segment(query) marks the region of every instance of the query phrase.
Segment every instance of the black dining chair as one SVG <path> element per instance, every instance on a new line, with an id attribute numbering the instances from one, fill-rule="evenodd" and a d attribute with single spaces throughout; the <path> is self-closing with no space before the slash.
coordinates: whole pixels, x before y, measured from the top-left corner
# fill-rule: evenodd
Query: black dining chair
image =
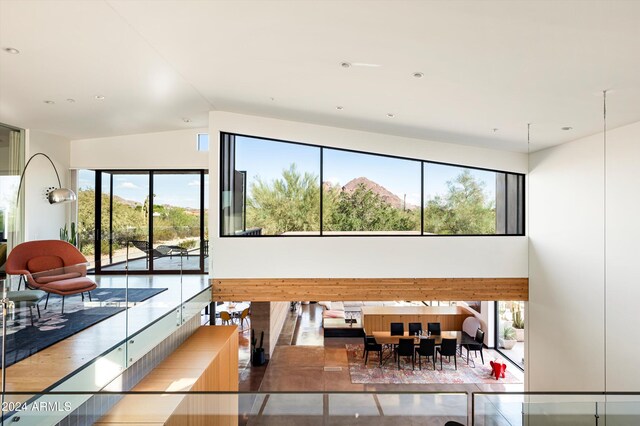
<path id="1" fill-rule="evenodd" d="M 410 336 L 414 336 L 422 330 L 422 323 L 418 322 L 412 322 L 408 324 L 409 330 L 409 334 Z"/>
<path id="2" fill-rule="evenodd" d="M 394 323 L 390 323 L 390 335 L 393 336 L 403 336 L 404 334 L 404 324 L 402 323 L 398 323 L 392 322 Z"/>
<path id="3" fill-rule="evenodd" d="M 485 333 L 479 328 L 477 328 L 473 343 L 467 343 L 460 346 L 466 348 L 467 352 L 467 365 L 469 362 L 469 357 L 470 351 L 473 351 L 475 356 L 477 357 L 477 351 L 480 351 L 480 354 L 482 362 L 484 365 L 483 352 L 483 347 L 484 337 Z M 475 360 L 474 365 L 475 367 Z"/>
<path id="4" fill-rule="evenodd" d="M 428 323 L 427 331 L 431 333 L 431 335 L 441 335 L 441 329 L 439 321 L 438 323 Z"/>
<path id="5" fill-rule="evenodd" d="M 443 369 L 442 360 L 443 356 L 447 356 L 450 363 L 450 357 L 453 356 L 454 358 L 455 369 L 457 370 L 457 362 L 456 358 L 457 350 L 457 339 L 450 339 L 444 338 L 446 339 L 442 339 L 441 347 L 436 348 L 436 353 L 440 353 L 441 369 Z"/>
<path id="6" fill-rule="evenodd" d="M 435 340 L 433 339 L 422 338 L 420 341 L 419 347 L 415 348 L 415 352 L 417 355 L 419 364 L 419 368 L 421 371 L 421 357 L 423 356 L 427 357 L 427 363 L 430 356 L 433 363 L 434 370 L 436 369 L 435 364 Z"/>
<path id="7" fill-rule="evenodd" d="M 364 356 L 365 360 L 364 363 L 366 367 L 368 360 L 368 352 L 378 352 L 379 362 L 382 366 L 382 345 L 376 342 L 375 337 L 371 336 L 364 336 Z"/>
<path id="8" fill-rule="evenodd" d="M 398 369 L 400 369 L 400 357 L 403 356 L 407 357 L 411 357 L 412 361 L 412 369 L 416 368 L 415 367 L 415 363 L 414 338 L 400 338 L 399 343 L 396 349 L 396 352 Z"/>

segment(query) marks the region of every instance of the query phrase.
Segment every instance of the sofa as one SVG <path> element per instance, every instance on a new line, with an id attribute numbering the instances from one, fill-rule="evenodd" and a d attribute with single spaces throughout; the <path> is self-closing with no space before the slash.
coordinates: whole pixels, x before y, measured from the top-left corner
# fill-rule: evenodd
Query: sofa
<path id="1" fill-rule="evenodd" d="M 411 305 L 424 306 L 421 302 L 386 301 L 321 301 L 317 303 L 323 307 L 323 318 L 346 318 L 347 315 L 354 315 L 359 316 L 361 312 L 361 308 L 364 306 L 413 306 Z"/>
<path id="2" fill-rule="evenodd" d="M 86 291 L 91 300 L 90 291 L 98 287 L 96 283 L 86 277 L 86 259 L 78 249 L 65 241 L 57 240 L 40 240 L 21 243 L 9 253 L 6 263 L 6 272 L 11 275 L 22 276 L 17 289 L 19 290 L 23 279 L 26 287 L 33 289 L 41 290 L 47 293 L 46 309 L 50 294 L 55 294 L 62 297 L 62 310 L 64 314 L 64 301 L 66 296 L 80 294 L 83 298 Z"/>

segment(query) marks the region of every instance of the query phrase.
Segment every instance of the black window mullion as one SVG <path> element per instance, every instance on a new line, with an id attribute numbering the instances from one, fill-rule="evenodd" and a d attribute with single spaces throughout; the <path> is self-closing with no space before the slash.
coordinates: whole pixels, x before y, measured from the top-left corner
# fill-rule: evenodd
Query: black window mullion
<path id="1" fill-rule="evenodd" d="M 147 254 L 149 258 L 149 271 L 152 272 L 154 271 L 154 256 L 152 256 L 154 243 L 153 234 L 153 213 L 154 209 L 153 190 L 154 192 L 153 184 L 154 178 L 153 180 L 154 172 L 149 170 L 149 192 L 148 196 L 149 198 L 148 225 L 149 253 Z"/>
<path id="2" fill-rule="evenodd" d="M 113 204 L 113 173 L 110 173 L 110 186 L 109 205 L 110 203 L 109 212 L 109 263 L 112 264 L 113 262 Z"/>
<path id="3" fill-rule="evenodd" d="M 420 215 L 421 221 L 421 225 L 420 229 L 421 229 L 420 235 L 423 236 L 424 234 L 424 218 L 425 207 L 424 192 L 424 171 L 425 163 L 421 161 L 421 210 Z"/>
<path id="4" fill-rule="evenodd" d="M 101 210 L 102 202 L 102 173 L 96 170 L 94 178 L 94 207 L 95 211 L 94 220 L 94 253 L 95 269 L 96 273 L 100 273 L 101 269 L 101 247 L 102 225 L 102 214 Z"/>
<path id="5" fill-rule="evenodd" d="M 204 273 L 204 255 L 206 250 L 205 245 L 205 211 L 204 207 L 205 193 L 205 171 L 201 169 L 200 174 L 200 234 L 200 254 L 199 265 L 200 273 Z"/>
<path id="6" fill-rule="evenodd" d="M 319 221 L 320 219 L 319 235 L 322 236 L 323 234 L 323 192 L 324 194 L 323 186 L 323 160 L 324 148 L 320 146 L 320 183 L 319 187 L 320 195 L 320 204 Z"/>

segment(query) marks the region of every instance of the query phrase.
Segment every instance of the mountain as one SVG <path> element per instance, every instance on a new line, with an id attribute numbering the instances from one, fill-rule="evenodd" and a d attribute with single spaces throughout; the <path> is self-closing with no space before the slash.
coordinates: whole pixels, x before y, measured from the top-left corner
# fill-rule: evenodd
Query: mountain
<path id="1" fill-rule="evenodd" d="M 359 177 L 350 181 L 340 189 L 343 191 L 350 193 L 354 192 L 358 186 L 362 185 L 367 189 L 378 195 L 381 199 L 396 209 L 403 209 L 403 207 L 409 210 L 417 208 L 417 206 L 407 203 L 405 207 L 403 199 L 396 195 L 377 183 L 372 181 L 365 177 Z M 323 186 L 325 186 L 329 183 L 325 182 Z"/>

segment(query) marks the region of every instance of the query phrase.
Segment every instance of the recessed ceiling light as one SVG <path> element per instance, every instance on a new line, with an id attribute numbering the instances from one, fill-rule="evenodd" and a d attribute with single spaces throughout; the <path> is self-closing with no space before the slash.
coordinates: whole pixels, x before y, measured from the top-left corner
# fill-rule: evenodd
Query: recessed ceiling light
<path id="1" fill-rule="evenodd" d="M 386 113 L 387 117 L 392 118 L 394 117 L 394 114 L 392 113 L 387 113 L 387 115 Z"/>
<path id="2" fill-rule="evenodd" d="M 569 126 L 565 126 L 560 129 L 564 131 L 569 131 L 573 129 L 574 128 Z"/>
<path id="3" fill-rule="evenodd" d="M 7 47 L 3 49 L 6 52 L 12 54 L 19 54 L 20 52 L 19 50 L 11 47 Z"/>
<path id="4" fill-rule="evenodd" d="M 338 110 L 342 110 L 345 108 L 342 106 L 337 106 L 336 109 Z"/>
<path id="5" fill-rule="evenodd" d="M 95 94 L 94 99 L 99 100 L 104 100 L 105 98 L 105 96 L 101 95 L 96 95 Z"/>
<path id="6" fill-rule="evenodd" d="M 417 78 L 421 78 L 425 75 L 421 72 L 414 72 L 413 75 L 413 77 Z"/>
<path id="7" fill-rule="evenodd" d="M 66 101 L 70 103 L 74 103 L 76 102 L 75 99 L 71 98 L 67 98 Z"/>
<path id="8" fill-rule="evenodd" d="M 44 100 L 43 102 L 46 104 L 55 104 L 55 101 L 49 100 Z"/>
<path id="9" fill-rule="evenodd" d="M 183 118 L 183 120 L 182 118 L 183 122 L 187 123 L 191 123 L 193 121 L 189 118 Z"/>
<path id="10" fill-rule="evenodd" d="M 339 65 L 341 65 L 341 67 L 345 68 L 349 68 L 351 67 L 351 63 L 347 62 L 343 62 Z"/>

